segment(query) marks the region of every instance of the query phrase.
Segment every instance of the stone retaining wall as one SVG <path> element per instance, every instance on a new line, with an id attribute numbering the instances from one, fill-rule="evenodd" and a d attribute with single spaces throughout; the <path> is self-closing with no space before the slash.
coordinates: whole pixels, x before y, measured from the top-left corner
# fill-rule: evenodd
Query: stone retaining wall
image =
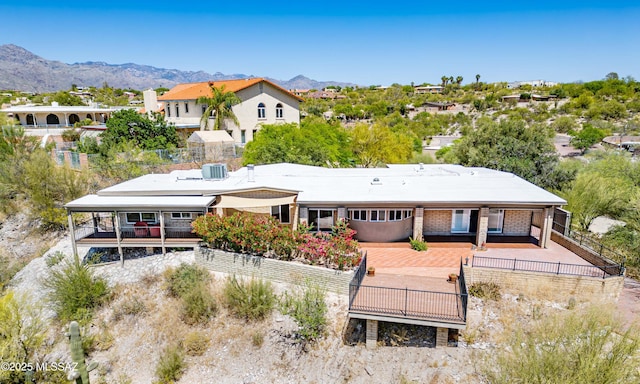
<path id="1" fill-rule="evenodd" d="M 617 300 L 623 287 L 625 277 L 621 276 L 609 277 L 605 279 L 595 277 L 560 275 L 538 272 L 503 270 L 498 269 L 464 266 L 465 280 L 467 287 L 479 282 L 494 282 L 502 287 L 525 291 L 532 290 L 546 290 L 552 295 L 557 295 L 566 297 L 575 296 L 590 299 L 597 297 Z"/>
<path id="2" fill-rule="evenodd" d="M 329 291 L 345 295 L 349 295 L 349 285 L 354 275 L 353 271 L 346 272 L 292 262 L 288 262 L 243 254 L 229 252 L 201 247 L 196 247 L 194 251 L 196 263 L 214 271 L 255 277 L 287 283 L 302 284 L 307 280 L 321 285 Z"/>

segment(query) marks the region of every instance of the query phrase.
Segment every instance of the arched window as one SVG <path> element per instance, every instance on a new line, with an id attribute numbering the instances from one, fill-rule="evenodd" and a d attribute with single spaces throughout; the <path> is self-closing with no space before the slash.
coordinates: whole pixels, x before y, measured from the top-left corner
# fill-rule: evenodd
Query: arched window
<path id="1" fill-rule="evenodd" d="M 266 118 L 266 109 L 264 104 L 263 103 L 259 103 L 258 106 L 258 119 L 262 119 Z"/>
<path id="2" fill-rule="evenodd" d="M 58 116 L 54 114 L 49 114 L 48 116 L 47 114 L 46 121 L 47 125 L 58 125 L 60 124 Z"/>
<path id="3" fill-rule="evenodd" d="M 279 119 L 283 118 L 283 108 L 281 103 L 278 103 L 276 106 L 276 118 Z"/>
<path id="4" fill-rule="evenodd" d="M 86 118 L 93 121 L 93 119 L 91 115 L 92 114 L 88 114 L 87 113 Z"/>
<path id="5" fill-rule="evenodd" d="M 176 102 L 175 107 L 176 117 L 180 117 L 179 112 L 179 104 L 177 103 Z"/>
<path id="6" fill-rule="evenodd" d="M 80 121 L 80 120 L 77 114 L 72 114 L 70 115 L 69 116 L 69 124 L 72 125 Z"/>
<path id="7" fill-rule="evenodd" d="M 26 117 L 26 124 L 29 125 L 34 126 L 35 124 L 35 122 L 33 114 L 28 114 Z"/>

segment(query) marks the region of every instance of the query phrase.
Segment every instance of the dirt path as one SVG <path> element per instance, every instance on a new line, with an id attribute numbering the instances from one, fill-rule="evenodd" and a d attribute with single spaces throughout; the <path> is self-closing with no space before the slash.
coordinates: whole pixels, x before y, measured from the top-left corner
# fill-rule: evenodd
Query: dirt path
<path id="1" fill-rule="evenodd" d="M 629 278 L 625 278 L 623 290 L 621 292 L 617 305 L 618 309 L 627 325 L 640 324 L 640 282 Z"/>

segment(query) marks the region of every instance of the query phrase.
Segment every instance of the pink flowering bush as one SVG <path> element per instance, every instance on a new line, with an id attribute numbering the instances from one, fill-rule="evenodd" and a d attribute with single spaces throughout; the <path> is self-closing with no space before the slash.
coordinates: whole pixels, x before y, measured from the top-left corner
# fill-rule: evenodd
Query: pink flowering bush
<path id="1" fill-rule="evenodd" d="M 301 224 L 296 231 L 292 231 L 290 227 L 280 225 L 276 219 L 270 216 L 238 212 L 230 216 L 223 217 L 211 214 L 198 217 L 192 224 L 193 231 L 212 247 L 229 251 L 246 253 L 284 260 L 294 260 L 314 265 L 319 265 L 341 270 L 353 268 L 359 264 L 361 257 L 358 248 L 358 244 L 354 237 L 357 232 L 348 227 L 348 223 L 341 219 L 331 233 L 321 232 L 310 232 L 310 227 Z"/>

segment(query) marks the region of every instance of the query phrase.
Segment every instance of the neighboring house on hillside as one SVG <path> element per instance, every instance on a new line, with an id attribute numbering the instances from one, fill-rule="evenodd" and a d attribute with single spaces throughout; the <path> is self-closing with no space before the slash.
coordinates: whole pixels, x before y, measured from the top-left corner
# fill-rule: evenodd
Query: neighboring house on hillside
<path id="1" fill-rule="evenodd" d="M 444 87 L 440 86 L 417 86 L 415 87 L 414 88 L 414 92 L 417 94 L 433 94 L 442 93 L 444 89 Z"/>
<path id="2" fill-rule="evenodd" d="M 224 122 L 224 129 L 232 136 L 236 143 L 243 144 L 252 140 L 254 135 L 263 124 L 290 123 L 300 123 L 299 105 L 303 100 L 299 97 L 271 82 L 261 78 L 246 79 L 180 84 L 158 97 L 158 101 L 165 102 L 164 117 L 170 123 L 175 124 L 177 128 L 186 128 L 199 129 L 202 115 L 206 109 L 205 105 L 196 102 L 199 97 L 212 97 L 210 85 L 219 88 L 223 86 L 226 92 L 234 92 L 241 102 L 231 108 L 239 122 L 239 127 L 230 120 Z M 209 120 L 209 126 L 213 125 L 214 115 Z"/>
<path id="3" fill-rule="evenodd" d="M 519 81 L 508 83 L 507 86 L 508 89 L 516 89 L 522 86 L 523 85 L 529 85 L 535 88 L 538 87 L 552 87 L 558 85 L 558 83 L 556 82 L 541 80 L 534 80 L 530 81 Z"/>
<path id="4" fill-rule="evenodd" d="M 554 208 L 567 204 L 565 200 L 512 174 L 483 168 L 468 168 L 457 165 L 390 165 L 385 168 L 325 168 L 284 163 L 246 167 L 228 173 L 225 164 L 209 164 L 200 169 L 172 172 L 168 174 L 150 174 L 104 189 L 93 195 L 89 195 L 65 204 L 69 215 L 82 212 L 91 213 L 91 221 L 71 227 L 73 244 L 97 247 L 195 247 L 199 241 L 191 232 L 190 224 L 193 219 L 208 212 L 225 215 L 243 211 L 273 215 L 284 225 L 295 227 L 300 223 L 308 223 L 315 231 L 328 231 L 340 219 L 348 219 L 359 241 L 386 242 L 425 237 L 430 241 L 449 241 L 458 238 L 480 245 L 507 237 L 511 241 L 529 241 L 535 236 L 540 247 L 546 248 L 550 237 Z"/>
<path id="5" fill-rule="evenodd" d="M 85 119 L 89 119 L 100 124 L 104 124 L 117 109 L 109 108 L 100 108 L 96 106 L 61 106 L 54 102 L 49 106 L 42 106 L 26 105 L 14 106 L 0 110 L 19 121 L 22 126 L 30 128 L 50 128 L 69 127 Z"/>
<path id="6" fill-rule="evenodd" d="M 456 104 L 451 102 L 433 102 L 427 101 L 422 104 L 423 107 L 428 111 L 436 112 L 439 111 L 443 111 L 452 110 L 455 108 Z"/>

